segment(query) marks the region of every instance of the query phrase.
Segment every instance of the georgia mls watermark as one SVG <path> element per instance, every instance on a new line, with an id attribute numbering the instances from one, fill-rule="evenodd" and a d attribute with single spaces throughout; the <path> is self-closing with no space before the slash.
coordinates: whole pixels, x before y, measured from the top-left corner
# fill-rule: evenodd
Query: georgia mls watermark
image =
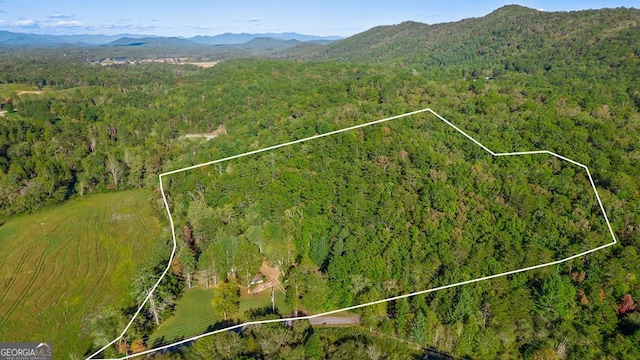
<path id="1" fill-rule="evenodd" d="M 49 343 L 0 343 L 0 360 L 52 360 L 52 345 Z"/>

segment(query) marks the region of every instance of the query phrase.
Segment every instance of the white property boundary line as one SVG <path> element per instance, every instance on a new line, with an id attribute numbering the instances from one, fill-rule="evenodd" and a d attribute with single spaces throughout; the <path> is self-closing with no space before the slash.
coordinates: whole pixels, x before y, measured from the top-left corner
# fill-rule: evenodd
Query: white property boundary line
<path id="1" fill-rule="evenodd" d="M 585 169 L 612 237 L 613 241 L 604 245 L 558 260 L 492 275 L 477 278 L 434 288 L 397 296 L 308 316 L 292 318 L 285 318 L 247 322 L 196 336 L 173 343 L 116 359 L 123 360 L 167 349 L 218 333 L 243 327 L 249 325 L 275 323 L 297 320 L 304 320 L 328 315 L 355 309 L 446 289 L 540 268 L 561 263 L 586 255 L 618 243 L 588 167 L 585 165 L 555 153 L 547 150 L 499 153 L 493 151 L 438 114 L 429 108 L 423 109 L 329 132 L 252 151 L 163 173 L 159 175 L 160 188 L 171 227 L 173 242 L 172 252 L 166 268 L 120 335 L 115 339 L 89 356 L 87 360 L 92 359 L 98 354 L 121 339 L 130 327 L 168 271 L 174 258 L 177 245 L 174 223 L 163 187 L 162 177 L 251 155 L 260 153 L 303 142 L 373 125 L 421 113 L 428 112 L 434 115 L 490 154 L 494 157 L 541 154 L 548 154 L 581 167 Z"/>

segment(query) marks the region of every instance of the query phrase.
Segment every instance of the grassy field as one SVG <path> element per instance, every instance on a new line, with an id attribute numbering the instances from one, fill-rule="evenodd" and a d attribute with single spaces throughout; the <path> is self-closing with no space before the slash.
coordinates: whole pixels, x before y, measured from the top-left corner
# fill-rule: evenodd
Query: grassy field
<path id="1" fill-rule="evenodd" d="M 219 316 L 215 316 L 210 305 L 213 298 L 213 289 L 192 288 L 186 291 L 181 298 L 177 301 L 174 316 L 166 320 L 150 337 L 148 341 L 149 347 L 156 347 L 163 343 L 165 344 L 207 332 L 208 328 L 223 319 Z M 240 301 L 240 313 L 243 320 L 247 319 L 246 312 L 252 309 L 258 309 L 271 306 L 271 296 L 269 290 L 257 295 L 248 295 L 243 292 Z M 281 313 L 286 314 L 289 309 L 284 303 L 285 295 L 281 292 L 276 292 L 275 302 Z"/>
<path id="2" fill-rule="evenodd" d="M 83 318 L 104 305 L 120 305 L 137 264 L 145 260 L 152 243 L 158 240 L 161 230 L 160 224 L 149 204 L 150 192 L 137 190 L 93 195 L 33 214 L 14 217 L 0 221 L 0 254 L 0 273 L 2 287 L 0 291 L 0 339 L 5 342 L 20 341 L 47 341 L 53 343 L 55 358 L 66 358 L 69 353 L 83 355 L 90 345 L 90 340 L 83 330 Z"/>
<path id="3" fill-rule="evenodd" d="M 11 84 L 0 84 L 0 99 L 8 97 L 23 96 L 30 96 L 43 95 L 69 98 L 75 96 L 78 91 L 86 91 L 90 89 L 101 89 L 101 87 L 95 86 L 82 86 L 65 89 L 58 89 L 47 87 L 40 89 L 36 87 L 23 84 L 17 84 L 13 83 Z"/>
<path id="4" fill-rule="evenodd" d="M 6 96 L 17 93 L 19 91 L 32 91 L 39 90 L 35 87 L 29 85 L 12 83 L 10 84 L 0 84 L 0 96 Z"/>
<path id="5" fill-rule="evenodd" d="M 259 294 L 253 295 L 247 294 L 245 290 L 241 292 L 240 308 L 240 312 L 243 319 L 247 321 L 247 312 L 253 309 L 262 309 L 267 307 L 271 307 L 271 292 L 267 290 Z M 289 314 L 292 310 L 285 302 L 285 294 L 280 291 L 275 291 L 275 304 L 280 314 Z"/>
<path id="6" fill-rule="evenodd" d="M 213 298 L 213 289 L 192 288 L 186 291 L 181 298 L 177 301 L 174 315 L 161 324 L 161 325 L 150 337 L 148 341 L 149 347 L 153 347 L 154 344 L 168 343 L 173 340 L 185 338 L 206 332 L 208 327 L 223 319 L 213 314 L 211 306 L 211 302 Z"/>

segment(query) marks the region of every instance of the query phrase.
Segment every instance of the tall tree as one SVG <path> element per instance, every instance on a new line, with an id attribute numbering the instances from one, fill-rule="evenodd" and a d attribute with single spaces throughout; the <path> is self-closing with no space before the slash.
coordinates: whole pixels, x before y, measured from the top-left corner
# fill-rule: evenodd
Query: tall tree
<path id="1" fill-rule="evenodd" d="M 214 297 L 211 303 L 214 313 L 222 315 L 224 320 L 226 320 L 237 315 L 239 310 L 239 303 L 240 291 L 236 280 L 232 277 L 228 281 L 220 283 L 218 285 L 214 290 Z"/>
<path id="2" fill-rule="evenodd" d="M 550 321 L 561 319 L 567 320 L 571 319 L 576 308 L 576 298 L 577 294 L 575 288 L 571 284 L 569 278 L 553 272 L 543 283 L 541 288 L 540 295 L 537 299 L 537 311 L 539 315 Z"/>
<path id="3" fill-rule="evenodd" d="M 110 156 L 107 160 L 105 167 L 108 172 L 111 176 L 111 178 L 115 187 L 115 189 L 119 189 L 118 188 L 119 181 L 123 171 L 121 165 L 118 160 L 114 157 Z"/>
<path id="4" fill-rule="evenodd" d="M 218 271 L 219 266 L 217 263 L 217 255 L 215 247 L 210 244 L 199 257 L 198 260 L 198 267 L 204 274 L 206 287 L 209 288 L 213 285 L 213 287 L 217 287 L 219 278 Z"/>
<path id="5" fill-rule="evenodd" d="M 245 344 L 246 340 L 238 333 L 231 331 L 227 331 L 215 335 L 202 338 L 196 341 L 193 345 L 193 352 L 203 359 L 235 359 L 239 358 L 245 348 Z"/>
<path id="6" fill-rule="evenodd" d="M 190 289 L 192 285 L 192 276 L 196 268 L 196 261 L 192 250 L 188 246 L 184 246 L 180 248 L 179 258 L 183 267 L 183 271 L 187 279 L 187 284 Z"/>

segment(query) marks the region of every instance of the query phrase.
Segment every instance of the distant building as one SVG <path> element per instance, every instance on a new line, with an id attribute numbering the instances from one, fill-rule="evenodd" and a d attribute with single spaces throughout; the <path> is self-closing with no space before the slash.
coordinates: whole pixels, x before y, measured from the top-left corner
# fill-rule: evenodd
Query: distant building
<path id="1" fill-rule="evenodd" d="M 114 58 L 115 64 L 122 64 L 126 63 L 127 59 L 126 57 L 116 57 Z"/>
<path id="2" fill-rule="evenodd" d="M 264 275 L 261 273 L 259 273 L 251 280 L 250 285 L 255 285 L 260 284 L 264 282 Z"/>

